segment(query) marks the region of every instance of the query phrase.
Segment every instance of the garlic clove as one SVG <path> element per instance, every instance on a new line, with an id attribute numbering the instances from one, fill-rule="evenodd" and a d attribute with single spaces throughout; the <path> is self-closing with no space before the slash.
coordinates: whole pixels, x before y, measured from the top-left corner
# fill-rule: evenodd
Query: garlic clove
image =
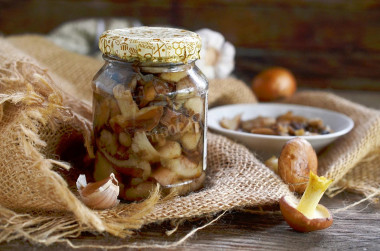
<path id="1" fill-rule="evenodd" d="M 81 174 L 78 178 L 76 183 L 81 199 L 85 205 L 93 209 L 107 209 L 115 206 L 120 202 L 117 198 L 119 194 L 120 189 L 118 185 L 118 181 L 113 173 L 111 173 L 110 176 L 104 179 L 97 182 L 87 184 L 85 175 Z"/>

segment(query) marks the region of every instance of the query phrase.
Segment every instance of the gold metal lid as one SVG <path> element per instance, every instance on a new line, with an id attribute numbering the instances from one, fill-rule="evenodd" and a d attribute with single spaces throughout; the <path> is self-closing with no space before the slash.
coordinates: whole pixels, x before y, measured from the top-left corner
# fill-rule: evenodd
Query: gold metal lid
<path id="1" fill-rule="evenodd" d="M 137 60 L 141 62 L 170 63 L 187 63 L 194 60 L 199 59 L 199 54 L 201 47 L 201 40 L 198 34 L 190 31 L 174 28 L 152 27 L 132 27 L 134 28 L 117 29 L 105 31 L 99 39 L 99 47 L 103 54 L 110 56 L 115 56 L 126 61 L 132 61 Z"/>

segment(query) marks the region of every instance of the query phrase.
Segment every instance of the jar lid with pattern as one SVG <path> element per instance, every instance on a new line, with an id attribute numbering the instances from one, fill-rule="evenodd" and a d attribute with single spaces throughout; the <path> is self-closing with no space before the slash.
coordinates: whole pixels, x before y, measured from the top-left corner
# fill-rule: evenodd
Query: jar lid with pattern
<path id="1" fill-rule="evenodd" d="M 138 27 L 119 29 L 109 30 L 104 32 L 99 39 L 99 47 L 103 54 L 112 57 L 117 57 L 125 61 L 133 61 L 159 63 L 187 63 L 199 59 L 199 54 L 201 47 L 201 38 L 197 33 L 181 29 L 162 27 Z"/>

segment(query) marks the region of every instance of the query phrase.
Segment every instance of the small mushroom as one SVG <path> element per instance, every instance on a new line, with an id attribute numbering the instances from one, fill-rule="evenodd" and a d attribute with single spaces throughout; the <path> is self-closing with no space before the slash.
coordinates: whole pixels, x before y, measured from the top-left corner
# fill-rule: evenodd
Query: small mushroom
<path id="1" fill-rule="evenodd" d="M 139 109 L 136 103 L 134 102 L 131 91 L 129 89 L 125 89 L 125 87 L 124 86 L 119 84 L 114 87 L 113 90 L 114 97 L 116 98 L 119 108 L 123 116 L 127 118 L 131 118 L 135 117 L 135 115 L 139 110 Z"/>
<path id="2" fill-rule="evenodd" d="M 180 113 L 167 108 L 166 107 L 164 114 L 161 118 L 160 123 L 167 127 L 169 131 L 167 132 L 172 135 L 177 134 L 183 132 L 185 132 L 188 127 L 192 124 L 189 118 L 184 115 Z"/>
<path id="3" fill-rule="evenodd" d="M 117 151 L 118 147 L 117 136 L 109 131 L 105 129 L 103 129 L 100 133 L 99 139 L 98 142 L 98 147 L 104 149 L 109 153 L 112 155 L 115 155 Z"/>
<path id="4" fill-rule="evenodd" d="M 160 78 L 167 81 L 176 82 L 180 81 L 182 79 L 188 75 L 187 71 L 182 71 L 180 72 L 165 72 L 161 74 L 160 73 Z"/>
<path id="5" fill-rule="evenodd" d="M 195 97 L 188 99 L 184 104 L 184 108 L 188 110 L 190 115 L 199 114 L 199 117 L 203 118 L 204 114 L 204 103 L 201 97 Z"/>
<path id="6" fill-rule="evenodd" d="M 192 79 L 189 78 L 191 77 L 187 77 L 180 80 L 176 85 L 176 100 L 189 99 L 187 98 L 194 97 L 198 90 L 196 85 Z"/>
<path id="7" fill-rule="evenodd" d="M 154 100 L 157 93 L 152 82 L 148 82 L 150 83 L 145 84 L 143 88 L 143 95 L 139 105 L 140 108 L 144 107 L 150 102 Z"/>
<path id="8" fill-rule="evenodd" d="M 252 129 L 257 128 L 268 128 L 274 125 L 277 119 L 269 117 L 265 117 L 259 116 L 259 117 L 241 122 L 241 126 L 244 131 L 250 132 Z"/>
<path id="9" fill-rule="evenodd" d="M 278 158 L 275 156 L 270 157 L 272 158 L 267 159 L 264 163 L 265 165 L 277 174 L 278 172 Z"/>
<path id="10" fill-rule="evenodd" d="M 315 173 L 317 172 L 318 162 L 317 156 L 313 148 L 310 143 L 306 140 L 297 136 L 296 138 L 287 141 L 282 150 L 278 160 L 278 171 L 279 175 L 284 182 L 289 185 L 290 190 L 299 193 L 303 193 L 307 187 L 308 176 L 311 171 Z"/>
<path id="11" fill-rule="evenodd" d="M 121 132 L 119 135 L 118 139 L 121 145 L 125 147 L 130 147 L 130 146 L 132 142 L 132 140 L 130 134 L 125 132 Z"/>
<path id="12" fill-rule="evenodd" d="M 202 172 L 202 173 L 199 177 L 192 180 L 193 181 L 185 182 L 187 181 L 183 182 L 185 184 L 177 185 L 175 184 L 171 186 L 167 186 L 171 193 L 172 192 L 176 193 L 178 195 L 184 195 L 190 192 L 191 191 L 195 191 L 201 189 L 203 186 L 206 176 L 205 172 Z"/>
<path id="13" fill-rule="evenodd" d="M 125 190 L 124 196 L 120 196 L 127 200 L 132 201 L 141 200 L 147 198 L 150 194 L 155 188 L 157 186 L 152 182 L 147 181 L 143 182 L 134 187 L 131 187 Z"/>
<path id="14" fill-rule="evenodd" d="M 100 150 L 103 155 L 109 163 L 111 163 L 114 169 L 118 172 L 125 175 L 135 177 L 139 177 L 145 180 L 150 176 L 151 172 L 151 167 L 148 161 L 139 159 L 136 156 L 132 155 L 129 156 L 129 159 L 121 160 L 118 159 L 111 156 L 106 152 L 102 150 Z"/>
<path id="15" fill-rule="evenodd" d="M 255 134 L 271 135 L 276 135 L 276 133 L 273 129 L 269 128 L 254 128 L 249 132 Z"/>
<path id="16" fill-rule="evenodd" d="M 136 132 L 133 139 L 132 138 L 132 143 L 131 147 L 133 152 L 137 154 L 138 156 L 142 156 L 144 160 L 149 161 L 157 161 L 160 159 L 160 155 L 157 151 L 152 145 L 148 139 L 145 133 L 146 132 Z"/>
<path id="17" fill-rule="evenodd" d="M 192 151 L 196 150 L 197 147 L 200 139 L 201 138 L 201 134 L 199 131 L 198 133 L 192 132 L 188 132 L 186 133 L 185 133 L 181 136 L 180 141 L 183 147 L 187 150 Z"/>
<path id="18" fill-rule="evenodd" d="M 123 115 L 117 115 L 110 119 L 110 125 L 113 130 L 117 132 L 123 129 L 133 129 L 137 130 L 141 129 L 147 131 L 151 130 L 157 126 L 163 113 L 163 107 L 159 106 L 149 106 L 143 108 L 135 113 L 135 115 L 127 117 Z"/>
<path id="19" fill-rule="evenodd" d="M 94 121 L 93 123 L 95 128 L 98 129 L 100 128 L 107 123 L 109 118 L 110 112 L 110 98 L 104 98 L 102 99 L 98 98 L 101 100 L 98 100 L 94 99 L 95 110 L 96 112 L 96 116 L 94 116 Z"/>
<path id="20" fill-rule="evenodd" d="M 226 129 L 233 130 L 237 130 L 239 127 L 241 119 L 242 114 L 239 114 L 230 119 L 226 118 L 222 118 L 220 121 L 220 126 L 221 126 Z"/>
<path id="21" fill-rule="evenodd" d="M 280 209 L 285 220 L 294 230 L 301 232 L 307 232 L 324 229 L 329 227 L 332 225 L 333 221 L 332 215 L 328 209 L 322 205 L 318 204 L 324 193 L 332 181 L 323 177 L 319 177 L 311 171 L 310 174 L 309 181 L 306 190 L 298 204 L 289 196 L 283 196 L 280 201 Z"/>
<path id="22" fill-rule="evenodd" d="M 161 158 L 167 159 L 171 159 L 180 157 L 182 150 L 181 146 L 178 142 L 174 141 L 167 140 L 165 144 L 166 145 L 160 146 L 156 149 L 159 153 Z"/>
<path id="23" fill-rule="evenodd" d="M 161 160 L 161 162 L 162 166 L 169 169 L 177 174 L 183 178 L 193 178 L 198 177 L 201 175 L 202 169 L 202 162 L 197 163 L 193 162 L 186 157 L 181 155 L 179 158 L 171 159 L 165 159 Z"/>
<path id="24" fill-rule="evenodd" d="M 179 176 L 174 172 L 167 168 L 162 167 L 158 167 L 157 169 L 153 171 L 151 176 L 161 185 L 163 186 L 167 186 L 175 183 L 179 180 Z"/>

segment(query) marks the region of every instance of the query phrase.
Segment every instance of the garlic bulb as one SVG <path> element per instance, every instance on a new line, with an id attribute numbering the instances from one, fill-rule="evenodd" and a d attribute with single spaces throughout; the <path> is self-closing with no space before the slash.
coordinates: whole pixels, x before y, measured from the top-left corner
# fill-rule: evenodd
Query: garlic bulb
<path id="1" fill-rule="evenodd" d="M 117 198 L 119 194 L 119 189 L 118 182 L 113 173 L 111 173 L 109 177 L 97 182 L 87 184 L 86 178 L 83 174 L 79 176 L 76 183 L 79 193 L 84 204 L 91 208 L 96 209 L 105 209 L 110 208 L 115 206 L 120 202 Z"/>
<path id="2" fill-rule="evenodd" d="M 231 43 L 227 42 L 222 34 L 218 32 L 206 28 L 196 31 L 200 36 L 202 40 L 202 48 L 200 52 L 200 60 L 196 60 L 196 64 L 205 75 L 209 79 L 224 78 L 230 75 L 234 68 L 235 47 Z"/>

